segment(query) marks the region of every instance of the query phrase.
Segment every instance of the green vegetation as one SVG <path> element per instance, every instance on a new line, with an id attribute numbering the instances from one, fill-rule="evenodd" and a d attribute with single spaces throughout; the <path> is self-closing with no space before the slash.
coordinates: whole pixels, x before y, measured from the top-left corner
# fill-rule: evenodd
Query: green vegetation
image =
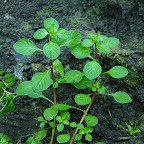
<path id="1" fill-rule="evenodd" d="M 36 46 L 33 41 L 25 38 L 18 41 L 14 44 L 14 49 L 19 53 L 25 55 L 30 55 L 36 52 L 40 52 L 44 54 L 50 61 L 50 69 L 46 69 L 45 71 L 36 73 L 32 78 L 31 81 L 25 81 L 19 84 L 17 88 L 15 93 L 19 96 L 28 96 L 31 98 L 42 98 L 46 100 L 51 103 L 51 106 L 44 110 L 43 115 L 38 117 L 38 121 L 40 122 L 40 126 L 41 130 L 33 136 L 27 140 L 27 144 L 35 144 L 33 143 L 41 144 L 43 139 L 47 136 L 47 130 L 52 129 L 50 144 L 53 144 L 56 139 L 58 143 L 68 143 L 72 144 L 76 141 L 80 143 L 82 142 L 82 138 L 84 138 L 88 141 L 92 141 L 92 133 L 94 129 L 93 127 L 98 124 L 98 117 L 88 113 L 94 102 L 95 98 L 105 95 L 106 96 L 111 96 L 116 102 L 121 104 L 130 103 L 132 100 L 126 92 L 120 91 L 109 93 L 106 84 L 110 76 L 114 78 L 123 78 L 128 74 L 128 70 L 122 66 L 115 66 L 109 70 L 104 73 L 99 60 L 99 53 L 109 54 L 113 48 L 119 45 L 119 41 L 117 38 L 104 36 L 104 35 L 93 33 L 88 34 L 86 39 L 83 40 L 82 34 L 76 30 L 68 30 L 61 28 L 56 20 L 52 18 L 49 18 L 44 21 L 44 28 L 37 30 L 34 34 L 34 38 L 38 40 L 45 38 L 49 38 L 48 42 L 44 45 L 42 49 Z M 81 109 L 78 107 L 63 103 L 63 101 L 57 104 L 57 89 L 59 85 L 68 83 L 80 90 L 88 89 L 92 91 L 89 93 L 83 93 L 83 92 L 76 94 L 74 100 L 77 105 L 82 105 L 87 106 L 86 110 Z M 65 71 L 65 68 L 59 58 L 61 51 L 62 47 L 66 47 L 71 49 L 71 54 L 78 59 L 86 59 L 90 60 L 84 65 L 83 71 L 73 69 L 71 70 Z M 79 110 L 83 112 L 80 122 L 71 121 L 71 114 L 68 109 L 74 109 Z M 53 88 L 53 100 L 46 96 L 42 93 L 51 87 Z M 68 132 L 64 130 L 69 126 L 73 130 Z M 100 75 L 105 75 L 105 80 L 103 83 Z"/>

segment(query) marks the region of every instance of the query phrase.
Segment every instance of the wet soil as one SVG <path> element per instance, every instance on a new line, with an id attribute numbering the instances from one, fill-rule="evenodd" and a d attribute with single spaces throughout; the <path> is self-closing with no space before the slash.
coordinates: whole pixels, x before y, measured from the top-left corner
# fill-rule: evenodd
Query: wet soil
<path id="1" fill-rule="evenodd" d="M 33 74 L 49 65 L 49 61 L 41 54 L 35 54 L 32 56 L 23 56 L 16 53 L 15 52 L 12 45 L 21 38 L 29 38 L 33 40 L 32 35 L 37 29 L 43 27 L 43 22 L 46 18 L 51 17 L 55 18 L 59 22 L 61 27 L 68 29 L 77 29 L 85 36 L 90 31 L 94 31 L 111 36 L 119 38 L 122 44 L 115 50 L 113 50 L 111 54 L 101 58 L 101 65 L 107 70 L 115 65 L 122 65 L 128 68 L 130 73 L 126 78 L 118 80 L 110 79 L 108 84 L 110 91 L 114 91 L 123 90 L 130 94 L 133 99 L 133 103 L 122 105 L 115 103 L 113 99 L 106 96 L 96 99 L 90 113 L 98 116 L 99 120 L 99 124 L 95 128 L 93 135 L 93 142 L 90 142 L 91 144 L 99 141 L 102 141 L 108 144 L 120 144 L 124 143 L 129 144 L 140 144 L 144 143 L 144 66 L 144 4 L 143 0 L 95 0 L 36 0 L 35 1 L 29 0 L 0 0 L 0 69 L 4 69 L 8 72 L 11 71 L 22 80 L 30 80 Z M 26 97 L 19 97 L 15 103 L 17 107 L 16 110 L 1 117 L 0 118 L 0 132 L 8 134 L 13 139 L 17 141 L 21 139 L 21 143 L 25 143 L 25 141 L 28 137 L 39 129 L 36 119 L 39 115 L 42 115 L 42 110 L 49 106 L 49 104 L 42 100 L 33 100 Z M 73 98 L 79 91 L 69 85 L 61 86 L 58 90 L 58 102 L 62 101 L 69 104 L 74 105 Z M 84 62 L 75 60 L 73 56 L 69 55 L 71 50 L 64 48 L 60 57 L 64 65 L 72 69 L 76 67 L 80 70 Z M 140 129 L 141 132 L 131 136 L 124 128 L 127 128 L 126 124 L 129 124 Z M 72 120 L 77 121 L 81 118 L 77 115 L 82 115 L 76 111 L 72 111 Z M 42 40 L 41 42 L 35 41 L 40 47 L 48 40 Z M 48 94 L 51 98 L 52 93 L 49 89 Z M 47 140 L 44 144 L 48 144 Z M 84 143 L 89 144 L 86 141 Z"/>

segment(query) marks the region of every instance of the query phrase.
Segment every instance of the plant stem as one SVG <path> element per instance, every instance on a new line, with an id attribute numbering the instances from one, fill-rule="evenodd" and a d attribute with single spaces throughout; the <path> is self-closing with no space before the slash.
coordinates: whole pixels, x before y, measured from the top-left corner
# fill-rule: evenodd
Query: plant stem
<path id="1" fill-rule="evenodd" d="M 80 121 L 80 124 L 82 124 L 85 118 L 88 113 L 88 112 L 90 109 L 93 103 L 95 98 L 98 93 L 99 92 L 95 92 L 93 95 L 91 103 L 89 105 L 83 115 Z M 77 127 L 71 139 L 70 144 L 73 144 L 75 137 L 79 129 Z"/>
<path id="2" fill-rule="evenodd" d="M 50 64 L 51 70 L 52 80 L 55 81 L 54 71 L 53 60 L 50 59 Z M 54 138 L 56 129 L 55 126 L 52 130 L 52 134 L 50 142 L 50 144 L 53 144 L 54 142 Z M 57 100 L 56 99 L 56 88 L 53 87 L 53 93 L 54 103 L 55 105 Z M 51 35 L 49 38 L 49 41 L 52 41 Z M 55 117 L 53 121 L 55 124 L 56 120 Z"/>

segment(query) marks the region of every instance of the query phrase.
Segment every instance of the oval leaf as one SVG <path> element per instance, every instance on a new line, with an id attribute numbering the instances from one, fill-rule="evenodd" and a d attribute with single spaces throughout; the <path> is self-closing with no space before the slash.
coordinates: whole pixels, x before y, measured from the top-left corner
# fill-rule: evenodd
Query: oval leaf
<path id="1" fill-rule="evenodd" d="M 128 73 L 128 71 L 125 67 L 121 66 L 115 66 L 108 71 L 106 73 L 110 74 L 113 78 L 121 78 L 125 77 Z"/>
<path id="2" fill-rule="evenodd" d="M 32 98 L 43 98 L 44 97 L 42 93 L 43 92 L 34 92 L 33 87 L 32 89 L 31 81 L 25 81 L 20 84 L 18 86 L 16 90 L 16 94 L 21 95 L 19 96 L 23 95 L 27 95 Z"/>
<path id="3" fill-rule="evenodd" d="M 46 90 L 49 86 L 53 84 L 53 81 L 50 77 L 50 71 L 48 70 L 44 72 L 39 72 L 35 74 L 32 78 L 31 82 L 32 84 L 32 88 L 36 91 L 42 91 Z"/>
<path id="4" fill-rule="evenodd" d="M 95 43 L 90 39 L 86 39 L 82 42 L 82 46 L 85 47 L 90 47 Z"/>
<path id="5" fill-rule="evenodd" d="M 48 30 L 50 34 L 52 34 L 58 31 L 59 25 L 57 21 L 55 19 L 51 18 L 47 18 L 44 22 L 44 27 Z"/>
<path id="6" fill-rule="evenodd" d="M 17 52 L 24 55 L 30 55 L 37 51 L 43 51 L 37 47 L 34 43 L 34 42 L 28 39 L 24 39 L 26 38 L 22 39 L 16 42 L 13 46 L 16 51 Z"/>
<path id="7" fill-rule="evenodd" d="M 64 111 L 70 109 L 68 108 L 72 108 L 72 106 L 65 104 L 56 104 L 52 106 L 55 108 L 55 109 Z"/>
<path id="8" fill-rule="evenodd" d="M 74 99 L 77 104 L 80 105 L 86 105 L 90 103 L 91 101 L 90 94 L 78 94 L 74 97 L 76 98 Z"/>
<path id="9" fill-rule="evenodd" d="M 58 113 L 58 110 L 52 107 L 48 108 L 44 111 L 44 116 L 46 120 L 50 121 L 55 118 Z"/>
<path id="10" fill-rule="evenodd" d="M 46 137 L 47 133 L 47 131 L 46 130 L 42 130 L 38 132 L 34 135 L 34 139 L 40 141 Z"/>
<path id="11" fill-rule="evenodd" d="M 83 71 L 86 77 L 91 80 L 96 78 L 101 74 L 102 70 L 102 69 L 99 63 L 95 61 L 90 61 L 92 62 L 88 62 L 84 67 Z"/>
<path id="12" fill-rule="evenodd" d="M 56 70 L 57 71 L 59 72 L 61 76 L 64 76 L 64 69 L 62 64 L 60 60 L 56 59 L 53 63 L 54 67 Z"/>
<path id="13" fill-rule="evenodd" d="M 48 34 L 47 30 L 43 28 L 38 30 L 34 33 L 33 37 L 36 39 L 41 39 L 45 38 Z"/>
<path id="14" fill-rule="evenodd" d="M 88 141 L 92 141 L 92 135 L 90 134 L 86 134 L 85 137 L 86 140 Z"/>
<path id="15" fill-rule="evenodd" d="M 123 103 L 128 103 L 132 102 L 132 100 L 130 96 L 125 92 L 121 91 L 119 91 L 115 93 L 110 94 L 114 97 L 115 101 L 117 101 L 119 103 L 125 104 Z"/>
<path id="16" fill-rule="evenodd" d="M 60 54 L 60 48 L 56 43 L 50 42 L 46 44 L 45 43 L 43 50 L 45 55 L 49 58 L 53 60 L 57 58 Z"/>
<path id="17" fill-rule="evenodd" d="M 92 126 L 94 126 L 98 124 L 98 118 L 95 116 L 88 114 L 85 118 L 85 120 L 87 124 L 87 125 Z"/>
<path id="18" fill-rule="evenodd" d="M 80 81 L 81 81 L 82 77 L 83 79 L 84 74 L 77 70 L 71 70 L 67 72 L 64 77 L 64 80 L 69 83 L 76 83 Z"/>
<path id="19" fill-rule="evenodd" d="M 57 137 L 57 141 L 60 143 L 65 143 L 69 141 L 70 139 L 70 135 L 68 134 L 62 134 Z"/>
<path id="20" fill-rule="evenodd" d="M 110 49 L 111 48 L 116 48 L 114 47 L 119 46 L 117 45 L 121 43 L 120 42 L 119 39 L 113 37 L 109 37 L 111 38 L 108 38 L 107 43 Z"/>
<path id="21" fill-rule="evenodd" d="M 91 49 L 89 48 L 84 47 L 80 45 L 78 46 L 77 46 L 73 48 L 72 49 L 72 54 L 78 59 L 83 59 L 87 57 L 90 57 Z"/>

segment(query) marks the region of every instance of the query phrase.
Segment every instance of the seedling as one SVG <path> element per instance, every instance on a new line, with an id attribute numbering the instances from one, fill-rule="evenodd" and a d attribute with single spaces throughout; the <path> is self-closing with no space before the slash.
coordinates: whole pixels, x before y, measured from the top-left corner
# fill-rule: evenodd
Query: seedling
<path id="1" fill-rule="evenodd" d="M 88 141 L 92 141 L 92 135 L 93 127 L 98 124 L 98 117 L 88 113 L 96 97 L 104 95 L 113 97 L 116 102 L 121 104 L 130 103 L 132 100 L 127 93 L 122 91 L 118 91 L 113 93 L 109 93 L 107 86 L 106 88 L 107 76 L 112 77 L 116 79 L 125 77 L 128 73 L 128 71 L 125 67 L 121 66 L 115 66 L 108 71 L 104 72 L 100 64 L 99 53 L 109 54 L 111 50 L 120 44 L 119 39 L 112 37 L 108 37 L 97 33 L 93 34 L 93 33 L 88 34 L 86 39 L 83 39 L 82 35 L 79 31 L 75 30 L 68 30 L 61 28 L 56 20 L 52 18 L 49 18 L 44 21 L 44 27 L 36 31 L 33 36 L 37 40 L 48 38 L 47 43 L 41 48 L 35 45 L 35 43 L 31 40 L 24 38 L 18 41 L 13 45 L 15 50 L 19 53 L 25 55 L 30 55 L 36 52 L 43 53 L 50 61 L 50 69 L 37 73 L 32 77 L 31 81 L 25 81 L 19 84 L 16 90 L 16 94 L 19 96 L 27 95 L 31 98 L 36 98 L 34 99 L 42 98 L 46 100 L 51 103 L 51 107 L 48 107 L 38 119 L 40 122 L 40 127 L 44 135 L 38 140 L 37 138 L 33 137 L 27 140 L 27 143 L 32 140 L 35 140 L 39 142 L 46 136 L 47 125 L 52 128 L 52 132 L 51 137 L 50 144 L 53 144 L 56 139 L 58 143 L 68 143 L 72 144 L 76 141 L 82 141 L 82 138 L 84 138 Z M 78 107 L 63 103 L 64 102 L 57 103 L 57 89 L 59 85 L 69 83 L 79 90 L 90 89 L 92 93 L 82 93 L 76 94 L 74 100 L 77 105 L 88 105 L 86 110 L 83 110 Z M 59 58 L 61 51 L 62 47 L 66 47 L 71 49 L 71 54 L 77 59 L 87 59 L 88 61 L 84 66 L 82 71 L 75 69 L 70 70 L 66 71 L 62 63 Z M 83 113 L 81 120 L 78 122 L 71 121 L 71 114 L 68 109 L 76 109 L 82 111 Z M 53 87 L 53 100 L 43 94 L 43 91 L 50 89 L 48 88 Z M 65 133 L 64 129 L 69 126 L 74 130 L 67 133 Z M 105 76 L 106 80 L 103 84 L 101 80 L 101 75 Z M 58 75 L 54 72 L 57 71 Z M 74 131 L 74 133 L 71 132 Z"/>
<path id="2" fill-rule="evenodd" d="M 10 92 L 10 90 L 15 84 L 15 82 L 19 79 L 15 77 L 13 77 L 12 73 L 8 73 L 4 74 L 4 70 L 0 70 L 0 105 L 4 106 L 0 109 L 0 116 L 5 113 L 11 111 L 15 109 L 14 101 L 16 97 L 15 94 L 15 93 Z"/>

